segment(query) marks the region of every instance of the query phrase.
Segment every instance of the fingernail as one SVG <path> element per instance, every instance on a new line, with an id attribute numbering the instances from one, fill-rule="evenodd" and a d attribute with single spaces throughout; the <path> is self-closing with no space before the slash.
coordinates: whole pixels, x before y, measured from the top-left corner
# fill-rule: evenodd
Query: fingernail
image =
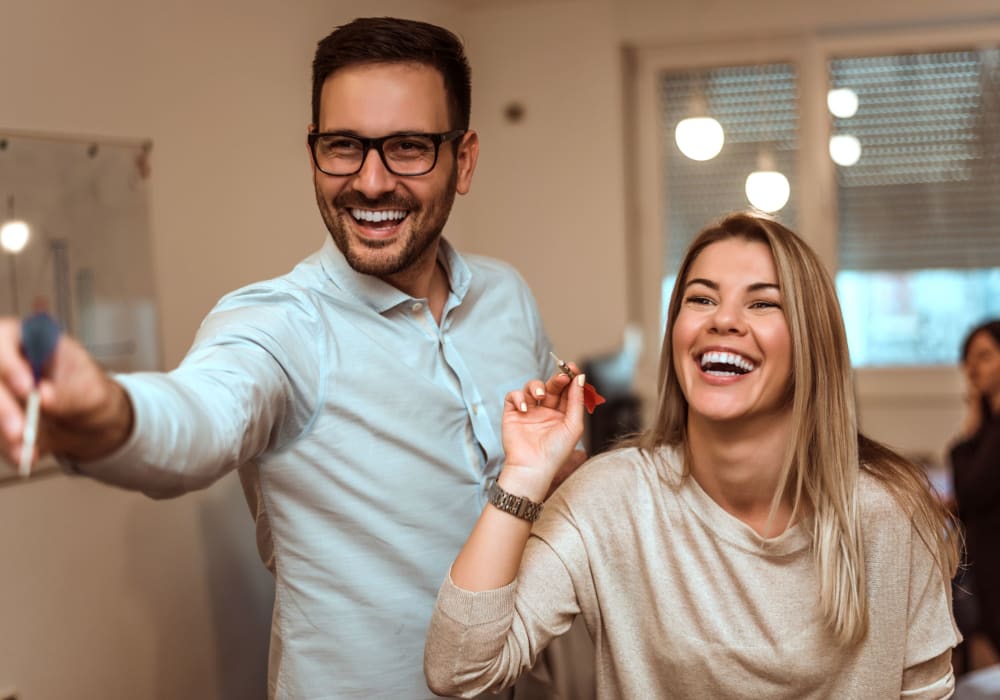
<path id="1" fill-rule="evenodd" d="M 527 412 L 527 405 L 525 402 L 521 402 L 520 405 L 520 411 L 523 412 Z"/>
<path id="2" fill-rule="evenodd" d="M 545 394 L 545 390 L 543 388 L 539 387 L 534 390 L 534 395 L 539 398 L 543 398 Z"/>
<path id="3" fill-rule="evenodd" d="M 582 387 L 585 385 L 585 374 L 581 374 L 577 376 L 576 380 L 578 385 Z"/>

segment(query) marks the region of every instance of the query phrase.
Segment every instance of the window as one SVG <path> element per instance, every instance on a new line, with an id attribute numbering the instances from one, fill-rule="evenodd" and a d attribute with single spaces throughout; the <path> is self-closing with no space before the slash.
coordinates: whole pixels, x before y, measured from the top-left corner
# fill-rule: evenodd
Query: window
<path id="1" fill-rule="evenodd" d="M 664 267 L 660 325 L 665 326 L 667 306 L 681 259 L 694 234 L 723 213 L 750 207 L 745 190 L 747 176 L 762 166 L 762 161 L 784 174 L 791 183 L 795 182 L 798 110 L 794 67 L 786 62 L 749 66 L 735 66 L 664 72 L 660 80 L 661 127 L 665 133 L 661 167 L 665 173 L 667 203 L 664 232 L 666 258 Z M 676 125 L 685 118 L 707 114 L 718 120 L 723 127 L 725 145 L 717 156 L 707 161 L 697 161 L 684 156 L 673 135 Z M 794 185 L 779 218 L 793 228 L 797 201 Z"/>
<path id="2" fill-rule="evenodd" d="M 665 148 L 662 157 L 662 166 L 666 174 L 666 213 L 664 230 L 667 258 L 664 273 L 673 276 L 691 239 L 700 229 L 726 212 L 750 207 L 744 188 L 747 175 L 761 167 L 762 159 L 784 174 L 792 184 L 789 201 L 781 210 L 780 219 L 794 229 L 797 194 L 795 179 L 798 128 L 797 87 L 794 67 L 786 62 L 756 65 L 664 72 L 659 83 Z M 707 161 L 696 161 L 684 156 L 674 139 L 674 128 L 683 118 L 705 112 L 723 125 L 725 144 L 719 155 Z"/>
<path id="3" fill-rule="evenodd" d="M 1000 51 L 988 49 L 837 58 L 829 62 L 831 88 L 852 90 L 859 102 L 854 116 L 833 119 L 833 134 L 850 134 L 861 144 L 861 156 L 853 166 L 837 168 L 837 188 L 839 268 L 836 279 L 855 366 L 954 364 L 958 359 L 958 343 L 968 329 L 987 317 L 1000 314 Z"/>

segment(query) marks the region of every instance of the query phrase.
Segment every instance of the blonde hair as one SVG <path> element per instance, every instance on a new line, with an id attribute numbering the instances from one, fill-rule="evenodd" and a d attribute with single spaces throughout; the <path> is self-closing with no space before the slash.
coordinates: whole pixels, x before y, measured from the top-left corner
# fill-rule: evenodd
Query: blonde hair
<path id="1" fill-rule="evenodd" d="M 859 432 L 846 336 L 834 285 L 815 253 L 795 233 L 773 220 L 738 212 L 703 230 L 692 242 L 680 267 L 670 302 L 658 373 L 659 402 L 653 425 L 632 442 L 649 453 L 659 445 L 687 446 L 687 405 L 672 359 L 672 328 L 681 307 L 684 282 L 695 259 L 709 244 L 735 237 L 768 245 L 776 269 L 792 344 L 792 432 L 771 510 L 775 512 L 782 495 L 790 492 L 795 513 L 806 503 L 813 512 L 812 550 L 819 583 L 819 597 L 824 619 L 838 641 L 846 646 L 862 640 L 867 632 L 866 582 L 858 485 L 862 467 L 888 488 L 912 520 L 919 536 L 926 543 L 947 581 L 953 577 L 958 558 L 955 528 L 949 526 L 950 516 L 935 496 L 924 470 Z"/>

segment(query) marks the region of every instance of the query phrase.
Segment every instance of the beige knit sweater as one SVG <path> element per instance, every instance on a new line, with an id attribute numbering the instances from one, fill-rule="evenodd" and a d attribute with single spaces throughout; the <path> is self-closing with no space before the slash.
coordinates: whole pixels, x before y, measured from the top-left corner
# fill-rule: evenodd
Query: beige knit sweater
<path id="1" fill-rule="evenodd" d="M 528 543 L 516 582 L 500 589 L 471 594 L 446 580 L 441 588 L 425 651 L 425 670 L 430 687 L 438 693 L 466 696 L 509 685 L 553 638 L 565 632 L 576 615 L 582 615 L 594 642 L 598 698 L 721 700 L 731 698 L 807 700 L 937 699 L 950 697 L 954 684 L 949 651 L 960 639 L 951 612 L 950 589 L 895 499 L 868 474 L 862 476 L 861 485 L 870 623 L 868 638 L 850 651 L 839 649 L 823 626 L 818 604 L 818 586 L 810 550 L 809 521 L 797 524 L 777 538 L 765 539 L 717 505 L 692 478 L 679 480 L 680 458 L 667 447 L 647 461 L 633 448 L 608 453 L 586 464 L 550 499 Z"/>

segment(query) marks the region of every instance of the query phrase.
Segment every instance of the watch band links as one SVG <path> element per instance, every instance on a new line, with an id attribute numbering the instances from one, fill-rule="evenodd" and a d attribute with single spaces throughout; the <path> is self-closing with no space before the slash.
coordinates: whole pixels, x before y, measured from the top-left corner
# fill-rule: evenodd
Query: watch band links
<path id="1" fill-rule="evenodd" d="M 514 516 L 529 522 L 535 522 L 539 517 L 543 508 L 543 504 L 534 502 L 525 497 L 516 496 L 504 490 L 495 480 L 489 490 L 489 500 L 492 505 L 501 510 Z"/>

